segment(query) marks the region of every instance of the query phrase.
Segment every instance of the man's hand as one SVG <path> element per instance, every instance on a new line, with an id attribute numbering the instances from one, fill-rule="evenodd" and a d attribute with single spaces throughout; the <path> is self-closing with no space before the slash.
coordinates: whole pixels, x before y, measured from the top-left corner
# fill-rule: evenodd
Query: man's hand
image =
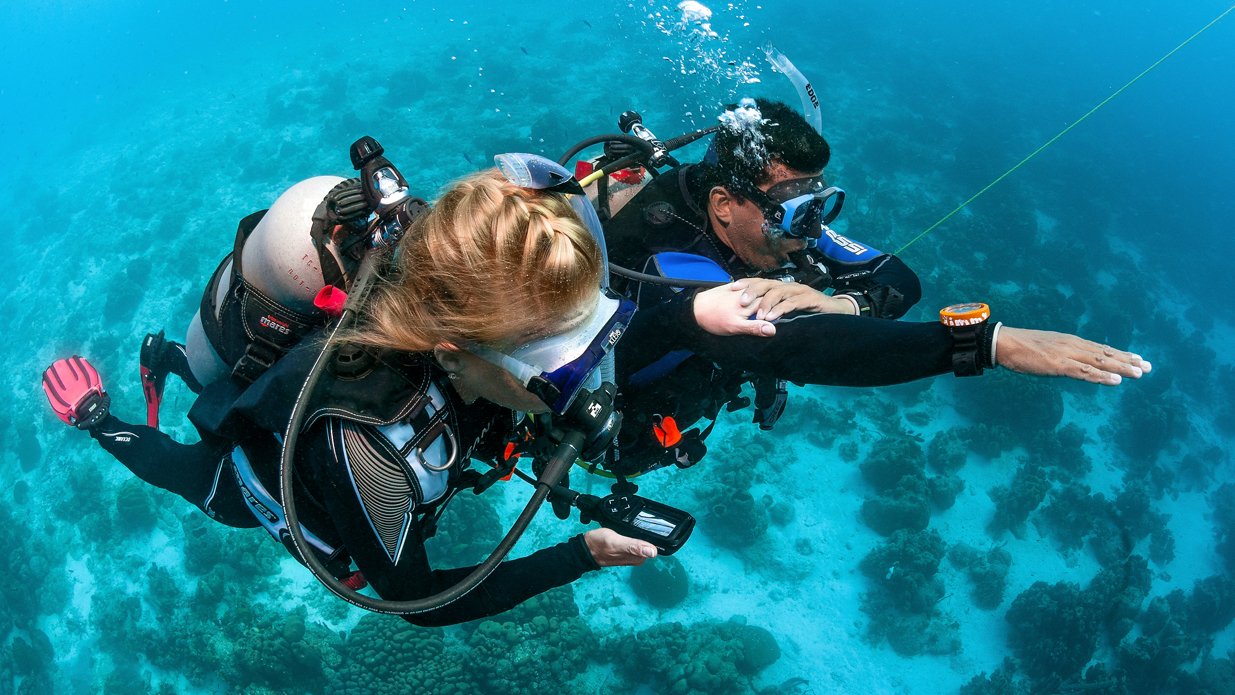
<path id="1" fill-rule="evenodd" d="M 658 556 L 656 547 L 645 541 L 625 537 L 610 529 L 601 528 L 588 531 L 584 535 L 585 542 L 594 559 L 600 567 L 642 565 L 646 559 Z"/>
<path id="2" fill-rule="evenodd" d="M 1153 369 L 1151 363 L 1133 353 L 1118 350 L 1070 334 L 1002 326 L 999 331 L 995 348 L 996 361 L 999 365 L 1021 373 L 1043 376 L 1060 376 L 1105 385 L 1118 385 L 1124 377 L 1139 378 Z"/>
<path id="3" fill-rule="evenodd" d="M 739 304 L 749 309 L 749 314 L 758 319 L 772 322 L 792 312 L 851 314 L 858 314 L 858 305 L 853 301 L 841 296 L 831 296 L 800 283 L 758 278 L 748 278 L 732 283 L 741 287 L 742 293 Z"/>
<path id="4" fill-rule="evenodd" d="M 805 285 L 758 278 L 748 278 L 700 292 L 694 298 L 694 316 L 701 328 L 715 335 L 748 335 L 769 337 L 775 335 L 775 327 L 772 322 L 792 312 L 831 313 L 854 315 L 858 312 L 856 303 L 843 297 L 833 297 L 817 291 Z"/>

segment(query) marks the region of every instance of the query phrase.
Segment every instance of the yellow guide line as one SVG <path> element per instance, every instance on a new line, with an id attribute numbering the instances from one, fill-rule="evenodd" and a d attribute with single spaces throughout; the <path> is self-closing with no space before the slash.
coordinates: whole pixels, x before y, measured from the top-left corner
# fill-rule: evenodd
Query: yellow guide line
<path id="1" fill-rule="evenodd" d="M 1163 56 L 1042 145 L 940 219 L 894 252 L 898 255 L 941 225 L 997 184 L 1020 168 L 1092 115 L 1109 102 L 1115 98 L 1229 14 L 1235 10 L 1235 5 L 1233 5 Z"/>

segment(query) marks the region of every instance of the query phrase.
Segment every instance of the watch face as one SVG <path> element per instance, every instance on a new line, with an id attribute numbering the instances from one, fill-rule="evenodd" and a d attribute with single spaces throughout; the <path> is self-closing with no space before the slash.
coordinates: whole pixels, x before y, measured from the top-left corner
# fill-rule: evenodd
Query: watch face
<path id="1" fill-rule="evenodd" d="M 943 310 L 951 314 L 965 314 L 981 310 L 986 306 L 981 303 L 963 303 L 948 306 Z"/>
<path id="2" fill-rule="evenodd" d="M 947 326 L 961 326 L 978 324 L 983 322 L 989 318 L 990 312 L 989 306 L 985 303 L 974 302 L 951 305 L 940 310 L 940 321 Z"/>

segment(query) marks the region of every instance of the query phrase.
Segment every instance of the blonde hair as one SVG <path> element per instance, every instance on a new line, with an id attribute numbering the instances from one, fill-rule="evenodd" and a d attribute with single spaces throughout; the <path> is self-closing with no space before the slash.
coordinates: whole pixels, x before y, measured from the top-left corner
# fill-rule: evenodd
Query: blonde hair
<path id="1" fill-rule="evenodd" d="M 562 195 L 520 188 L 509 182 L 494 168 L 457 180 L 401 241 L 397 259 L 398 275 L 377 288 L 366 307 L 366 322 L 346 340 L 378 347 L 417 352 L 431 351 L 438 344 L 512 346 L 521 338 L 552 333 L 571 314 L 576 312 L 598 291 L 602 268 L 601 252 L 597 242 Z"/>

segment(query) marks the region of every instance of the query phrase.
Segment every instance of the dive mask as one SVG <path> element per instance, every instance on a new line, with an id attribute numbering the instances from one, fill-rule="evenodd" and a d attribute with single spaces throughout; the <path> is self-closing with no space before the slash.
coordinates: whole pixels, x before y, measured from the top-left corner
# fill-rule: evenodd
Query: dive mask
<path id="1" fill-rule="evenodd" d="M 606 289 L 599 292 L 586 318 L 569 331 L 530 342 L 506 353 L 486 346 L 468 346 L 468 351 L 512 374 L 516 380 L 546 404 L 555 414 L 563 415 L 580 391 L 598 389 L 601 384 L 600 366 L 626 330 L 637 306 L 633 302 Z"/>
<path id="2" fill-rule="evenodd" d="M 812 240 L 820 238 L 824 226 L 829 224 L 840 214 L 846 193 L 838 187 L 827 186 L 821 177 L 785 180 L 771 187 L 765 192 L 752 185 L 744 187 L 742 193 L 763 210 L 768 230 L 791 237 Z"/>

